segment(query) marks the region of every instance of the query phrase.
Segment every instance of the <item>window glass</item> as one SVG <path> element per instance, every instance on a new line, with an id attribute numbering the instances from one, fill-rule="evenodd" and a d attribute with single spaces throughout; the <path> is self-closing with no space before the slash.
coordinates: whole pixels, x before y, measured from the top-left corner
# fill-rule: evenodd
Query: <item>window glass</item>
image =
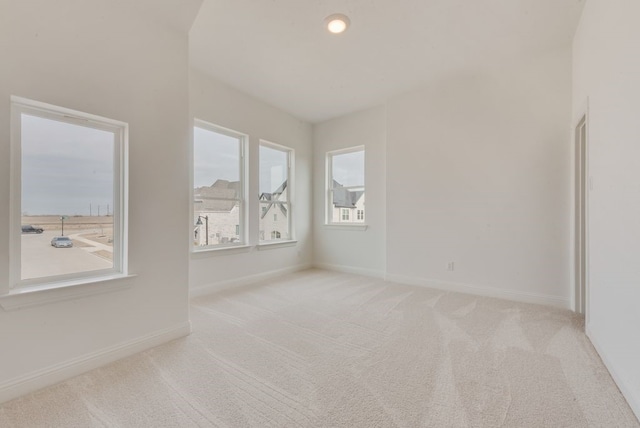
<path id="1" fill-rule="evenodd" d="M 126 125 L 105 119 L 104 124 L 98 117 L 26 100 L 13 102 L 17 113 L 14 125 L 20 128 L 20 140 L 15 142 L 20 145 L 20 247 L 13 277 L 16 283 L 31 284 L 52 277 L 69 279 L 96 275 L 102 272 L 124 272 L 121 229 L 124 209 L 119 186 L 124 180 L 120 162 L 124 154 L 124 139 Z"/>
<path id="2" fill-rule="evenodd" d="M 244 229 L 243 200 L 244 191 L 243 174 L 243 152 L 244 136 L 211 125 L 195 126 L 194 133 L 194 226 L 193 232 L 194 246 L 199 247 L 240 244 L 244 242 L 242 234 Z"/>
<path id="3" fill-rule="evenodd" d="M 276 240 L 292 240 L 291 225 L 290 177 L 290 159 L 292 151 L 286 148 L 263 142 L 260 146 L 259 176 L 260 180 L 259 186 L 260 190 L 259 200 L 260 204 L 259 239 L 263 241 Z"/>
<path id="4" fill-rule="evenodd" d="M 363 149 L 358 148 L 353 150 L 333 152 L 328 152 L 329 194 L 327 212 L 328 223 L 340 224 L 345 223 L 364 223 L 365 199 L 365 153 Z"/>

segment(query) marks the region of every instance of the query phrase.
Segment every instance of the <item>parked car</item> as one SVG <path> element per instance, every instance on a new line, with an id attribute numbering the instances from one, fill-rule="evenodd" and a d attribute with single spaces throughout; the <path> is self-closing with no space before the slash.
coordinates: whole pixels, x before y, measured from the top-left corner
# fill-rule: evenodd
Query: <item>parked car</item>
<path id="1" fill-rule="evenodd" d="M 51 245 L 57 248 L 68 248 L 73 247 L 73 242 L 69 237 L 65 236 L 56 236 L 58 237 L 54 237 L 51 241 Z"/>
<path id="2" fill-rule="evenodd" d="M 22 225 L 22 233 L 35 233 L 39 234 L 43 233 L 43 228 L 35 227 L 31 225 Z"/>

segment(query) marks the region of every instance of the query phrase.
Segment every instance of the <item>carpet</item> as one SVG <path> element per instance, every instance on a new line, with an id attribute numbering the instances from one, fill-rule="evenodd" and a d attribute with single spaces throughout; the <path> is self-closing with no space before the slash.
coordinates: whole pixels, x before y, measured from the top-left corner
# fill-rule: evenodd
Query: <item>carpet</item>
<path id="1" fill-rule="evenodd" d="M 1 405 L 0 427 L 592 427 L 636 427 L 640 426 L 585 334 L 581 317 L 565 310 L 402 285 L 364 277 L 318 270 L 310 270 L 192 300 L 191 312 L 194 334 Z"/>

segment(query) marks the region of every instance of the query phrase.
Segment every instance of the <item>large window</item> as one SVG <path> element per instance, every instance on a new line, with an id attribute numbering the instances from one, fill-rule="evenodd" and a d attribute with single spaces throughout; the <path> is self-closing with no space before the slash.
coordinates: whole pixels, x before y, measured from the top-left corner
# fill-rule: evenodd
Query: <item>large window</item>
<path id="1" fill-rule="evenodd" d="M 125 223 L 126 147 L 127 125 L 120 122 L 24 99 L 12 97 L 12 201 L 13 246 L 17 249 L 12 254 L 12 285 L 31 285 L 44 282 L 126 273 L 125 246 Z"/>
<path id="2" fill-rule="evenodd" d="M 245 244 L 245 205 L 244 201 L 245 189 L 245 161 L 244 157 L 246 140 L 246 136 L 233 131 L 197 120 L 194 132 L 194 161 L 193 174 L 194 196 L 193 223 L 193 248 L 232 246 Z"/>
<path id="3" fill-rule="evenodd" d="M 293 239 L 291 231 L 291 183 L 291 166 L 292 150 L 284 147 L 263 141 L 260 145 L 259 162 L 259 200 L 260 206 L 259 235 L 260 241 L 266 241 L 289 240 Z"/>
<path id="4" fill-rule="evenodd" d="M 363 224 L 365 216 L 365 149 L 361 146 L 344 150 L 335 151 L 327 153 L 327 224 Z"/>

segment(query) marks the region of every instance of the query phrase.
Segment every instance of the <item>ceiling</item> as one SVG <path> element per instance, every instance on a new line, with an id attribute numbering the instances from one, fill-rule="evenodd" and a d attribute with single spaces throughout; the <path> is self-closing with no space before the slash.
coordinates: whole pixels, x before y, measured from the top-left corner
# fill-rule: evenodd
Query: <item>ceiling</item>
<path id="1" fill-rule="evenodd" d="M 151 18 L 159 22 L 182 32 L 189 31 L 197 15 L 203 0 L 109 0 L 110 5 L 115 5 L 122 8 L 122 13 L 139 15 L 145 18 Z"/>
<path id="2" fill-rule="evenodd" d="M 579 0 L 235 0 L 204 0 L 190 32 L 190 59 L 192 67 L 309 122 L 318 122 L 382 103 L 389 97 L 435 80 L 446 74 L 478 67 L 523 53 L 538 52 L 570 46 L 584 2 Z M 334 13 L 343 13 L 349 16 L 352 25 L 343 35 L 331 35 L 323 26 L 324 17 Z"/>

